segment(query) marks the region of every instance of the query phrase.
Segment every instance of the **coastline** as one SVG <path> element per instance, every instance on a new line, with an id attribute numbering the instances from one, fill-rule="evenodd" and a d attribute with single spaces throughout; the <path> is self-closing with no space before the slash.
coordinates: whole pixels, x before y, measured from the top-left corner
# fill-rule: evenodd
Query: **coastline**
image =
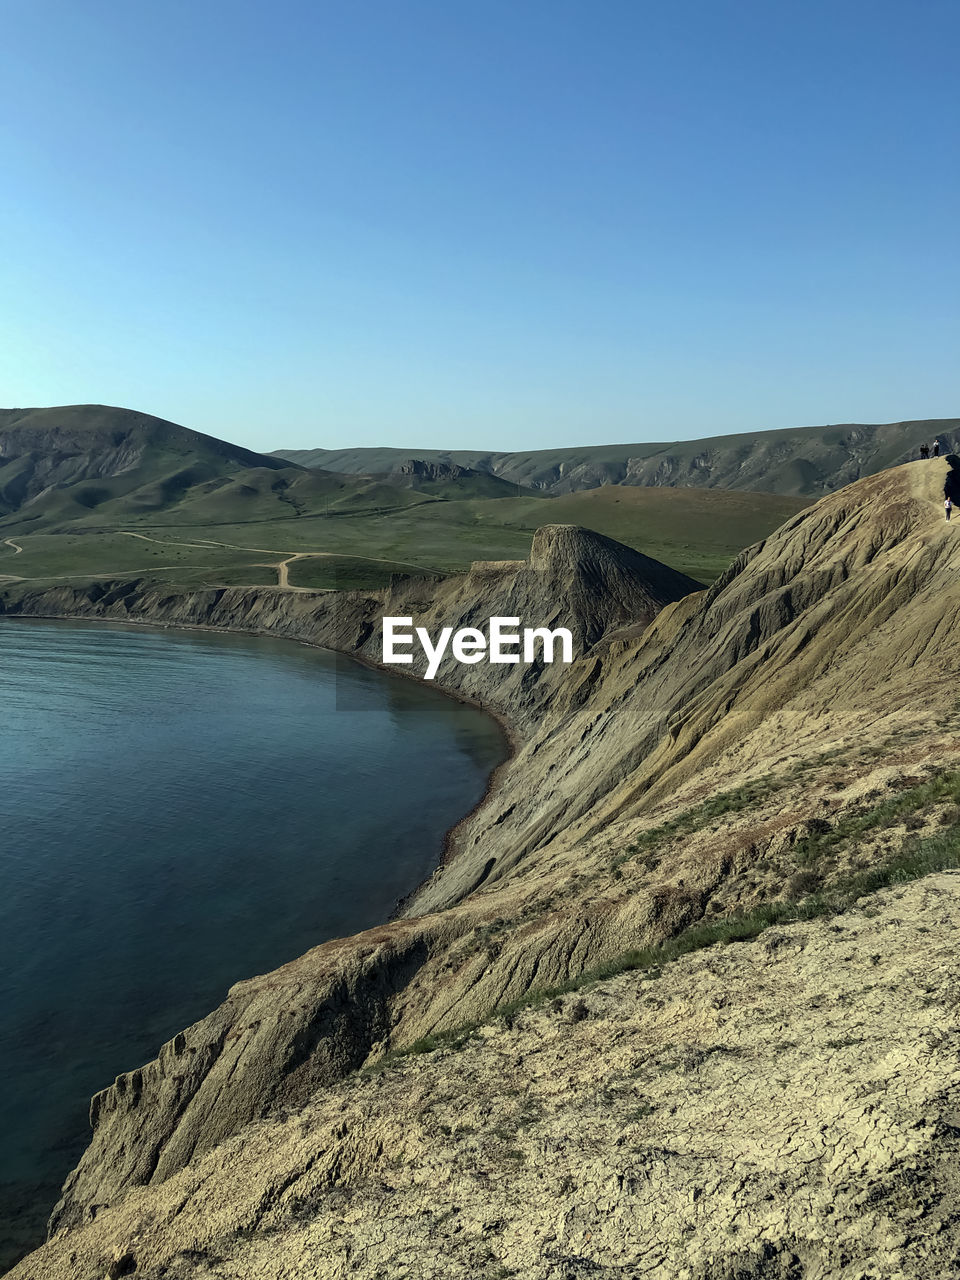
<path id="1" fill-rule="evenodd" d="M 519 733 L 504 715 L 485 704 L 458 691 L 432 681 L 430 685 L 444 696 L 482 712 L 497 724 L 506 746 L 506 756 L 489 774 L 481 797 L 444 835 L 439 857 L 431 873 L 399 900 L 389 919 L 394 920 L 402 916 L 405 905 L 414 899 L 442 868 L 449 865 L 456 856 L 456 839 L 461 830 L 500 789 L 506 771 L 513 762 L 522 745 Z M 427 683 L 414 674 L 401 671 L 356 654 L 349 654 L 337 649 L 328 649 L 339 657 L 344 657 L 365 667 L 422 685 Z M 303 641 L 308 647 L 328 648 Z M 221 628 L 208 628 L 215 632 Z"/>
<path id="2" fill-rule="evenodd" d="M 504 774 L 515 758 L 521 746 L 520 734 L 502 713 L 475 699 L 435 681 L 431 681 L 429 686 L 445 697 L 479 710 L 497 724 L 506 746 L 506 756 L 489 774 L 482 794 L 476 803 L 445 832 L 437 859 L 430 873 L 399 898 L 384 923 L 401 918 L 405 908 L 433 878 L 440 869 L 450 864 L 456 856 L 455 841 L 461 830 L 497 792 L 502 784 Z M 330 653 L 386 675 L 424 685 L 428 683 L 417 676 L 354 653 L 298 637 L 279 635 L 267 629 L 214 626 L 197 623 L 173 623 L 141 618 L 118 618 L 81 614 L 15 614 L 0 612 L 0 619 L 100 623 L 160 630 L 195 631 L 279 640 Z"/>
<path id="3" fill-rule="evenodd" d="M 202 632 L 212 635 L 230 635 L 244 638 L 282 640 L 350 660 L 385 675 L 427 684 L 416 676 L 330 646 L 276 633 L 267 628 L 246 628 L 160 621 L 145 617 L 120 619 L 108 616 L 92 616 L 81 613 L 3 613 L 0 621 L 48 622 L 53 621 L 87 624 L 105 624 L 151 631 Z M 487 776 L 482 795 L 444 834 L 428 874 L 408 889 L 377 924 L 387 924 L 401 917 L 406 906 L 452 857 L 454 835 L 494 794 L 519 747 L 516 732 L 503 717 L 472 699 L 435 682 L 429 682 L 443 696 L 483 712 L 498 726 L 506 753 L 504 758 Z M 52 1185 L 39 1188 L 40 1195 L 36 1200 L 27 1188 L 20 1192 L 13 1183 L 6 1189 L 15 1209 L 8 1222 L 0 1226 L 12 1239 L 16 1239 L 18 1222 L 22 1225 L 25 1235 L 30 1235 L 28 1253 L 43 1243 L 44 1228 L 63 1186 L 58 1182 L 50 1195 Z M 14 1252 L 24 1257 L 19 1243 L 14 1246 Z M 34 1239 L 34 1227 L 39 1227 L 39 1235 Z M 290 962 L 296 961 L 299 956 L 290 956 Z M 6 1274 L 7 1263 L 0 1275 Z"/>
<path id="4" fill-rule="evenodd" d="M 441 957 L 476 927 L 485 902 L 463 912 L 449 910 L 486 880 L 499 852 L 515 839 L 514 828 L 494 820 L 521 783 L 517 774 L 531 737 L 543 731 L 543 716 L 567 669 L 561 666 L 537 673 L 537 679 L 452 664 L 432 681 L 424 682 L 422 669 L 407 671 L 383 664 L 377 637 L 379 615 L 419 610 L 427 623 L 452 616 L 478 619 L 502 613 L 513 589 L 532 609 L 545 579 L 538 573 L 534 581 L 503 582 L 500 575 L 446 579 L 425 594 L 422 582 L 399 577 L 385 592 L 287 593 L 275 587 L 180 589 L 141 578 L 39 588 L 26 582 L 0 586 L 0 616 L 76 623 L 105 621 L 149 629 L 293 640 L 392 676 L 415 680 L 491 718 L 496 728 L 498 765 L 477 777 L 476 799 L 426 851 L 420 884 L 411 884 L 390 910 L 383 902 L 378 927 L 308 948 L 268 974 L 234 984 L 221 1003 L 159 1048 L 156 1057 L 108 1085 L 92 1100 L 90 1140 L 52 1211 L 48 1231 L 57 1234 L 82 1224 L 88 1205 L 109 1203 L 132 1187 L 163 1180 L 274 1107 L 293 1107 L 367 1062 L 474 1009 L 479 1016 L 496 995 L 486 982 L 472 986 L 468 1002 L 451 996 Z M 630 564 L 621 567 L 606 542 L 562 525 L 541 536 L 538 567 L 552 566 L 552 582 L 571 618 L 605 628 L 618 622 L 628 603 L 633 612 L 654 612 L 649 584 Z M 612 562 L 621 590 L 612 594 L 590 578 L 587 592 L 579 566 L 593 554 Z M 424 978 L 435 997 L 421 1008 L 404 995 Z M 681 593 L 686 581 L 670 582 L 664 598 Z M 482 837 L 483 865 L 474 869 Z"/>

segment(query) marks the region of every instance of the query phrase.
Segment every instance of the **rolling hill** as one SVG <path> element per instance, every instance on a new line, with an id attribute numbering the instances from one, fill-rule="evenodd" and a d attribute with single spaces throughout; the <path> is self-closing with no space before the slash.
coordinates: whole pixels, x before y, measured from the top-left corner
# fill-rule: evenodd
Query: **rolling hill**
<path id="1" fill-rule="evenodd" d="M 238 523 L 357 511 L 384 511 L 432 499 L 517 496 L 518 486 L 482 471 L 452 465 L 403 460 L 387 475 L 333 473 L 326 469 L 307 469 L 278 457 L 260 454 L 156 417 L 110 406 L 86 405 L 59 408 L 0 410 L 0 524 L 16 516 L 35 532 L 69 524 L 90 528 L 141 520 L 188 525 Z"/>
<path id="2" fill-rule="evenodd" d="M 200 586 L 370 587 L 387 581 L 393 572 L 460 572 L 474 560 L 524 557 L 536 529 L 548 523 L 571 522 L 616 539 L 705 583 L 716 577 L 742 548 L 764 537 L 807 502 L 803 497 L 696 489 L 609 486 L 558 496 L 462 463 L 411 458 L 369 459 L 380 471 L 346 474 L 253 452 L 150 415 L 90 404 L 62 408 L 0 411 L 0 578 L 10 580 L 99 579 L 137 572 L 153 580 Z"/>
<path id="3" fill-rule="evenodd" d="M 152 486 L 153 492 L 140 498 L 158 505 L 168 503 L 196 484 L 249 468 L 282 471 L 301 468 L 274 457 L 256 453 L 150 415 L 108 406 L 81 405 L 58 408 L 0 410 L 0 515 L 14 513 L 51 490 L 70 489 L 77 505 L 90 511 L 106 501 Z"/>
<path id="4" fill-rule="evenodd" d="M 849 424 L 782 429 L 712 437 L 669 443 L 643 443 L 518 452 L 395 449 L 279 450 L 273 455 L 309 467 L 322 467 L 348 473 L 388 471 L 398 460 L 414 454 L 423 461 L 454 464 L 490 473 L 508 481 L 557 495 L 606 485 L 703 487 L 761 491 L 798 496 L 820 496 L 863 477 L 917 458 L 920 444 L 939 439 L 944 453 L 960 449 L 960 419 L 937 419 L 878 424 Z"/>
<path id="5" fill-rule="evenodd" d="M 382 478 L 337 475 L 254 452 L 153 416 L 108 406 L 88 405 L 46 409 L 0 410 L 0 526 L 45 533 L 65 528 L 94 529 L 146 521 L 156 524 L 206 524 L 243 523 L 329 513 L 332 509 L 376 510 L 423 501 L 417 494 L 386 483 Z"/>

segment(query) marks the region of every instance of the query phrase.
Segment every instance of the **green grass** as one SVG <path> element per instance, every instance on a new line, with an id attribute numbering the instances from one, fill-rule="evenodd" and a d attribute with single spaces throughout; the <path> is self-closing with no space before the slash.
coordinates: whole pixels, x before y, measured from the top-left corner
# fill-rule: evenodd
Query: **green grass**
<path id="1" fill-rule="evenodd" d="M 725 792 L 720 792 L 662 824 L 641 833 L 627 849 L 612 860 L 611 867 L 617 869 L 627 861 L 656 847 L 670 838 L 693 833 L 720 817 L 749 810 L 772 795 L 782 790 L 804 773 L 814 770 L 835 759 L 838 752 L 832 749 L 806 761 L 802 761 L 780 775 L 770 775 Z"/>
<path id="2" fill-rule="evenodd" d="M 705 583 L 716 577 L 748 542 L 773 530 L 783 513 L 771 510 L 759 525 L 746 526 L 733 519 L 724 533 L 723 502 L 727 495 L 713 495 L 713 522 L 707 529 L 689 525 L 681 515 L 658 525 L 656 538 L 650 537 L 639 512 L 614 523 L 606 518 L 606 504 L 584 502 L 572 513 L 557 508 L 562 500 L 512 499 L 449 501 L 422 500 L 392 509 L 384 507 L 295 512 L 278 504 L 270 508 L 270 519 L 253 513 L 265 510 L 255 498 L 248 509 L 231 500 L 223 505 L 184 503 L 164 511 L 109 511 L 101 507 L 47 527 L 26 517 L 0 523 L 0 539 L 10 537 L 25 548 L 21 556 L 0 543 L 0 573 L 49 577 L 149 567 L 159 554 L 142 543 L 137 556 L 118 530 L 127 529 L 167 543 L 203 540 L 234 544 L 239 550 L 224 548 L 201 554 L 203 549 L 180 548 L 164 557 L 163 564 L 249 562 L 302 552 L 322 552 L 421 568 L 425 571 L 462 572 L 475 560 L 526 559 L 535 529 L 546 523 L 578 523 L 612 537 Z M 299 565 L 292 581 L 314 586 Z"/>
<path id="3" fill-rule="evenodd" d="M 525 559 L 535 530 L 547 523 L 574 523 L 610 536 L 707 584 L 747 545 L 765 536 L 805 504 L 804 499 L 703 489 L 606 487 L 557 497 L 515 492 L 515 485 L 487 474 L 428 485 L 420 491 L 367 476 L 307 471 L 251 455 L 168 424 L 146 425 L 132 431 L 142 462 L 118 475 L 85 479 L 43 492 L 16 510 L 17 482 L 39 465 L 31 452 L 10 459 L 0 473 L 0 573 L 47 580 L 82 575 L 92 579 L 165 570 L 170 584 L 193 585 L 208 569 L 209 579 L 257 585 L 270 580 L 257 562 L 303 551 L 348 556 L 371 563 L 345 579 L 343 585 L 375 586 L 386 580 L 371 567 L 376 560 L 427 571 L 460 572 L 477 559 Z M 129 422 L 123 411 L 89 409 L 66 417 L 89 431 L 90 466 Z M 331 574 L 317 564 L 294 566 L 290 580 L 297 585 L 328 587 Z M 172 549 L 172 543 L 205 540 L 233 547 Z M 122 536 L 123 530 L 166 543 L 162 551 Z M 25 547 L 21 556 L 1 543 L 6 536 Z M 58 421 L 62 411 L 43 411 L 42 423 Z M 42 468 L 32 479 L 41 484 Z"/>
<path id="4" fill-rule="evenodd" d="M 420 526 L 412 513 L 401 512 L 375 517 L 365 515 L 294 517 L 260 523 L 216 525 L 164 525 L 149 521 L 130 521 L 120 526 L 158 541 L 154 543 L 126 536 L 115 529 L 69 526 L 57 534 L 10 527 L 0 528 L 0 539 L 9 537 L 24 548 L 20 555 L 0 541 L 0 574 L 30 578 L 57 579 L 80 575 L 91 578 L 150 573 L 164 565 L 170 583 L 185 582 L 184 567 L 250 566 L 249 583 L 277 582 L 276 573 L 265 575 L 258 563 L 277 561 L 298 552 L 319 552 L 333 556 L 358 562 L 358 571 L 342 575 L 341 587 L 380 586 L 392 572 L 461 572 L 475 559 L 526 558 L 532 534 L 511 530 L 488 532 L 481 529 L 458 529 L 434 522 Z M 337 585 L 318 561 L 291 564 L 290 583 L 305 586 Z M 176 544 L 205 541 L 236 545 L 188 547 Z M 375 572 L 376 562 L 386 562 Z"/>
<path id="5" fill-rule="evenodd" d="M 792 772 L 776 777 L 768 777 L 713 796 L 702 803 L 655 827 L 641 833 L 625 851 L 613 859 L 611 866 L 616 869 L 629 860 L 676 836 L 690 834 L 720 817 L 749 810 L 789 784 L 796 776 Z"/>
<path id="6" fill-rule="evenodd" d="M 257 563 L 278 558 L 252 550 L 178 545 L 176 533 L 162 543 L 148 542 L 115 532 L 105 534 L 71 532 L 60 535 L 50 534 L 7 535 L 24 548 L 19 554 L 6 544 L 0 543 L 0 574 L 40 580 L 45 584 L 61 580 L 149 576 L 173 582 L 194 583 L 204 577 L 219 584 L 238 582 L 254 584 L 277 582 L 277 574 Z"/>
<path id="7" fill-rule="evenodd" d="M 510 498 L 488 503 L 460 502 L 456 514 L 439 508 L 423 509 L 419 514 L 424 523 L 456 517 L 460 524 L 532 530 L 547 522 L 578 524 L 618 540 L 703 582 L 712 582 L 744 547 L 762 539 L 807 504 L 808 500 L 761 493 L 746 494 L 728 491 L 674 488 L 609 486 L 548 499 Z"/>
<path id="8" fill-rule="evenodd" d="M 798 899 L 762 904 L 750 912 L 717 920 L 699 922 L 668 941 L 643 950 L 629 951 L 559 987 L 530 994 L 497 1011 L 502 1014 L 515 1012 L 533 1001 L 539 1002 L 632 969 L 656 970 L 680 956 L 712 945 L 749 940 L 773 925 L 840 913 L 862 898 L 892 885 L 916 880 L 932 872 L 960 867 L 960 823 L 955 823 L 934 836 L 907 839 L 899 850 L 876 867 L 839 876 L 828 889 Z M 910 788 L 872 809 L 840 821 L 832 830 L 809 837 L 830 847 L 877 828 L 895 825 L 900 818 L 927 805 L 960 799 L 960 772 L 944 773 L 916 787 Z M 737 793 L 716 797 L 718 803 Z"/>
<path id="9" fill-rule="evenodd" d="M 839 845 L 874 830 L 897 825 L 924 807 L 939 803 L 960 801 L 960 773 L 944 772 L 919 785 L 901 792 L 870 810 L 845 816 L 829 829 L 812 831 L 799 841 L 795 850 L 796 861 L 802 866 L 811 866 Z"/>
<path id="10" fill-rule="evenodd" d="M 473 1037 L 480 1024 L 475 1022 L 469 1022 L 447 1031 L 439 1031 L 422 1037 L 405 1047 L 389 1051 L 375 1062 L 361 1069 L 361 1074 L 377 1074 L 387 1069 L 399 1059 L 429 1054 L 439 1049 L 459 1049 Z"/>
<path id="11" fill-rule="evenodd" d="M 365 559 L 360 557 L 340 556 L 326 556 L 295 561 L 289 567 L 289 583 L 294 586 L 338 590 L 373 590 L 388 586 L 392 575 L 401 574 L 416 576 L 430 573 L 428 569 L 397 562 Z"/>
<path id="12" fill-rule="evenodd" d="M 960 823 L 939 835 L 912 841 L 890 859 L 875 868 L 845 876 L 828 891 L 798 900 L 763 904 L 750 912 L 690 926 L 676 937 L 651 947 L 627 951 L 563 984 L 533 991 L 492 1011 L 496 1016 L 509 1017 L 522 1010 L 630 971 L 643 970 L 658 973 L 667 964 L 683 956 L 712 946 L 752 940 L 774 925 L 797 922 L 840 913 L 850 908 L 860 899 L 887 887 L 912 881 L 937 871 L 960 868 L 960 828 Z"/>

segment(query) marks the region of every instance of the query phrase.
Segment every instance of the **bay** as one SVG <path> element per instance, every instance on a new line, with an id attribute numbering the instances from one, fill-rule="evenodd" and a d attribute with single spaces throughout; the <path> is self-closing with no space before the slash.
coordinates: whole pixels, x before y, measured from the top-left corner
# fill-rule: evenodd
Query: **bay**
<path id="1" fill-rule="evenodd" d="M 288 641 L 84 623 L 0 620 L 0 1236 L 6 1236 L 7 1262 L 20 1237 L 29 1238 L 86 1141 L 88 1097 L 155 1054 L 162 1042 L 212 1009 L 235 981 L 275 968 L 320 942 L 377 924 L 437 865 L 444 833 L 480 800 L 490 773 L 507 755 L 502 733 L 492 719 L 433 690 Z"/>

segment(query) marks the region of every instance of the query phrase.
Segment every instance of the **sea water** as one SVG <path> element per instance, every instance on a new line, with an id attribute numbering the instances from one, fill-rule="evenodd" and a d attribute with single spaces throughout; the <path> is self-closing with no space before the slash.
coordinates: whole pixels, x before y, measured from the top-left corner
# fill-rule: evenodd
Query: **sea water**
<path id="1" fill-rule="evenodd" d="M 212 1009 L 235 981 L 270 970 L 320 942 L 379 923 L 438 863 L 444 832 L 480 800 L 490 772 L 507 754 L 499 728 L 482 713 L 422 686 L 286 641 L 84 623 L 6 620 L 0 625 L 0 1236 L 28 1232 L 85 1145 L 89 1096 L 155 1055 L 162 1042 Z M 10 1228 L 18 1205 L 27 1216 Z"/>

